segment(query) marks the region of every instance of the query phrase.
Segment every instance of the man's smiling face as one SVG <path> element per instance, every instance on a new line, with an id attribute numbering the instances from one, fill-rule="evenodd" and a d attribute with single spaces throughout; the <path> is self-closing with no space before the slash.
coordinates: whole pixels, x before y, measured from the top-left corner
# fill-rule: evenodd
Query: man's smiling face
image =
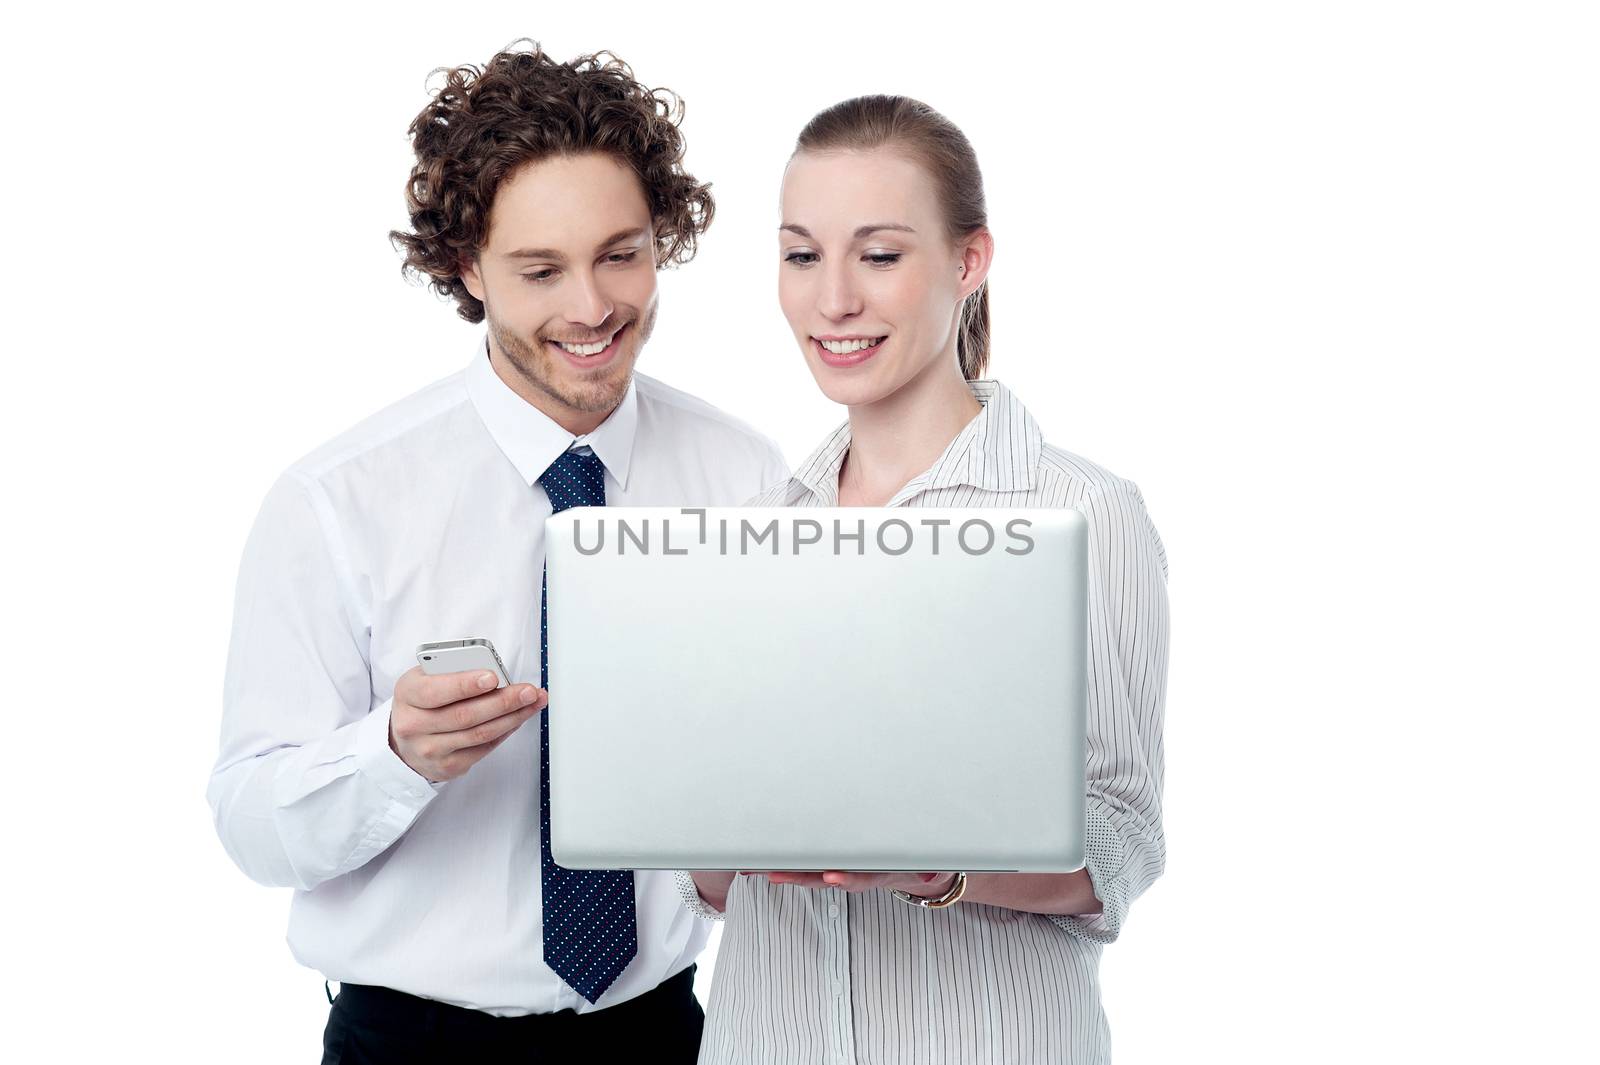
<path id="1" fill-rule="evenodd" d="M 607 154 L 592 153 L 557 156 L 526 165 L 503 181 L 494 199 L 488 237 L 474 262 L 462 265 L 462 279 L 471 294 L 483 302 L 493 357 L 509 386 L 569 431 L 580 436 L 598 426 L 624 397 L 639 353 L 653 328 L 658 307 L 652 219 L 642 186 L 633 171 Z"/>

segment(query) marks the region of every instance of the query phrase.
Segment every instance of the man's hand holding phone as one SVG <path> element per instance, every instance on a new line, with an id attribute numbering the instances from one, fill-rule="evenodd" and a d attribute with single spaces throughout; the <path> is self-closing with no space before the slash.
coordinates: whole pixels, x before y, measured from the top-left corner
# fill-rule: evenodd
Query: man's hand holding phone
<path id="1" fill-rule="evenodd" d="M 412 769 L 435 784 L 461 776 L 547 704 L 547 692 L 530 684 L 516 684 L 497 689 L 499 680 L 492 671 L 479 670 L 429 675 L 418 665 L 401 676 L 396 684 L 390 718 L 389 742 L 392 749 Z"/>

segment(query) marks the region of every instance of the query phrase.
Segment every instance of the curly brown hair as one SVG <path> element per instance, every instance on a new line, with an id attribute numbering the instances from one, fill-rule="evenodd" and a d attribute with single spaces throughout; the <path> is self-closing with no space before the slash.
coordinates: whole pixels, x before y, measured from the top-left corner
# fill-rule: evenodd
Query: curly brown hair
<path id="1" fill-rule="evenodd" d="M 445 80 L 409 127 L 417 160 L 405 187 L 412 232 L 393 230 L 389 238 L 406 256 L 401 272 L 430 283 L 440 294 L 455 298 L 460 316 L 473 324 L 484 320 L 484 305 L 469 293 L 460 277 L 460 264 L 474 260 L 488 236 L 491 210 L 499 185 L 525 164 L 553 156 L 595 151 L 611 155 L 638 175 L 653 217 L 657 266 L 689 262 L 715 211 L 709 187 L 683 170 L 682 101 L 668 89 L 649 89 L 636 80 L 628 64 L 606 50 L 558 64 L 535 42 L 522 38 L 495 55 L 481 69 L 472 65 L 435 69 Z M 525 42 L 532 48 L 512 50 Z"/>

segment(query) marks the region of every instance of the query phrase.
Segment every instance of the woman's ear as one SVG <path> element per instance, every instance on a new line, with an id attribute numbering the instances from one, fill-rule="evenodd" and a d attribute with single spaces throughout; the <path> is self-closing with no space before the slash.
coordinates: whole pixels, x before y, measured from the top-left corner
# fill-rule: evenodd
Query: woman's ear
<path id="1" fill-rule="evenodd" d="M 981 227 L 966 237 L 958 247 L 959 257 L 958 265 L 960 282 L 957 293 L 958 299 L 962 299 L 978 289 L 985 281 L 993 259 L 994 249 L 992 235 L 986 227 Z"/>

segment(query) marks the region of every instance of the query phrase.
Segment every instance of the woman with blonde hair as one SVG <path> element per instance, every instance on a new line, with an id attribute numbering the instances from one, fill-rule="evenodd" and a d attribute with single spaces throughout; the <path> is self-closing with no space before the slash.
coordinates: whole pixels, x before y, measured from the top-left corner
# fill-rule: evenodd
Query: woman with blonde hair
<path id="1" fill-rule="evenodd" d="M 1130 903 L 1162 872 L 1166 850 L 1161 824 L 1162 734 L 1168 635 L 1165 552 L 1136 484 L 1048 443 L 1018 398 L 984 374 L 990 354 L 987 279 L 994 253 L 976 157 L 962 132 L 927 104 L 895 95 L 847 99 L 815 116 L 801 133 L 783 178 L 779 286 L 782 309 L 819 388 L 849 416 L 791 476 L 752 505 L 935 507 L 1078 507 L 1088 518 L 1090 536 L 1086 868 L 1070 874 L 793 872 L 684 874 L 680 880 L 690 909 L 725 921 L 699 1061 L 704 1065 L 743 1062 L 931 1063 L 1109 1061 L 1109 1035 L 1100 1002 L 1097 967 L 1103 945 L 1116 939 Z M 960 802 L 960 781 L 931 780 L 907 802 Z M 973 707 L 972 728 L 983 728 L 983 707 Z"/>

